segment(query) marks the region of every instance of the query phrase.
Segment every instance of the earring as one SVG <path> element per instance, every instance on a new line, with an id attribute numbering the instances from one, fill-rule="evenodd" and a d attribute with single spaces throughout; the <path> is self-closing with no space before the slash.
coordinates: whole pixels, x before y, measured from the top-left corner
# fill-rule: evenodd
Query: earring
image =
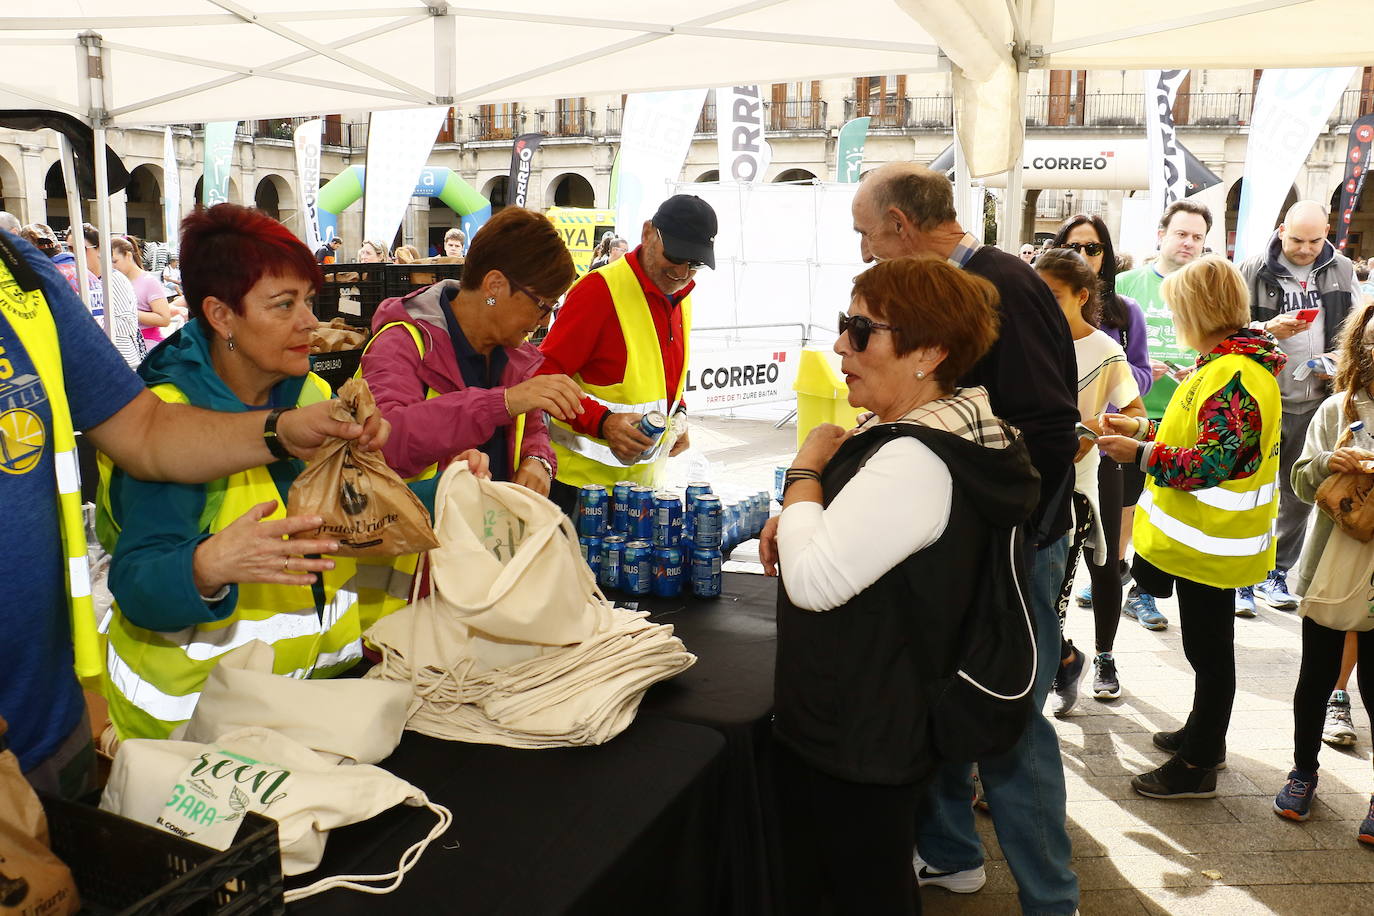
<path id="1" fill-rule="evenodd" d="M 233 351 L 237 348 L 233 337 L 231 334 L 227 339 L 227 347 L 229 351 Z"/>
<path id="2" fill-rule="evenodd" d="M 923 370 L 916 370 L 915 377 L 919 380 L 923 380 L 927 374 Z"/>
<path id="3" fill-rule="evenodd" d="M 485 299 L 485 304 L 490 307 L 496 306 L 496 297 L 490 296 Z"/>

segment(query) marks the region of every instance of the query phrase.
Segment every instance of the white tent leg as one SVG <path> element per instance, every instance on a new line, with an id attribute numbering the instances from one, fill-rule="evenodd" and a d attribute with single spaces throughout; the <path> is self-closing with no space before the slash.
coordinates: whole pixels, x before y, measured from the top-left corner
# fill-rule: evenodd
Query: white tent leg
<path id="1" fill-rule="evenodd" d="M 72 231 L 68 235 L 68 243 L 74 255 L 78 281 L 78 291 L 83 302 L 90 309 L 90 295 L 84 251 L 84 236 L 82 232 L 83 219 L 79 189 L 76 182 L 72 147 L 66 136 L 59 133 L 58 137 L 62 172 L 68 209 L 69 223 Z M 109 314 L 107 309 L 105 320 L 106 329 L 109 334 Z"/>
<path id="2" fill-rule="evenodd" d="M 105 127 L 95 127 L 94 132 L 95 176 L 96 180 L 96 212 L 99 234 L 99 258 L 104 296 L 107 334 L 113 342 L 115 335 L 115 324 L 113 320 L 112 284 L 106 279 L 111 277 L 112 263 L 110 247 L 111 227 L 111 213 L 109 203 L 108 177 Z"/>
<path id="3" fill-rule="evenodd" d="M 1005 215 L 999 240 L 999 246 L 1005 251 L 1012 253 L 1019 253 L 1024 207 L 1023 169 L 1024 153 L 1024 142 L 1013 161 L 1007 176 Z M 1017 110 L 1024 124 L 1027 90 L 1027 74 L 1025 70 L 1021 70 L 1018 75 L 1018 91 Z"/>
<path id="4" fill-rule="evenodd" d="M 956 114 L 956 122 L 953 134 L 953 143 L 955 158 L 954 199 L 956 212 L 960 224 L 965 230 L 981 237 L 982 225 L 982 214 L 973 212 L 971 207 L 970 176 L 967 163 L 958 134 Z"/>

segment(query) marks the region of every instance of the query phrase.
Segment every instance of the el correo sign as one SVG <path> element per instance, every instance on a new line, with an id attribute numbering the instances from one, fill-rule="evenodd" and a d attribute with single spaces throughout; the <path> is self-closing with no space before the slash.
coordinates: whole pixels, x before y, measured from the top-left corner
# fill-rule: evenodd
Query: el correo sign
<path id="1" fill-rule="evenodd" d="M 794 347 L 785 349 L 766 348 L 707 352 L 692 351 L 685 387 L 686 400 L 691 411 L 713 410 L 740 406 L 793 400 L 795 396 L 793 389 L 799 357 L 799 348 Z"/>

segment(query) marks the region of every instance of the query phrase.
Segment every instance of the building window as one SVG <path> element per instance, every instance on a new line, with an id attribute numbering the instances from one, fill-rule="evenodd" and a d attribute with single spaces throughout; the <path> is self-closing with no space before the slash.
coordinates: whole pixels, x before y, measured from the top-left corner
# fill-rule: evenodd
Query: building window
<path id="1" fill-rule="evenodd" d="M 774 83 L 771 90 L 771 102 L 769 110 L 769 129 L 775 131 L 824 129 L 825 125 L 824 104 L 821 99 L 820 80 L 804 82 Z"/>
<path id="2" fill-rule="evenodd" d="M 906 75 L 887 75 L 856 78 L 854 117 L 871 117 L 870 127 L 901 127 L 904 123 L 904 107 L 906 91 Z"/>
<path id="3" fill-rule="evenodd" d="M 479 105 L 478 113 L 475 117 L 477 140 L 493 140 L 513 138 L 517 133 L 519 114 L 517 103 Z"/>
<path id="4" fill-rule="evenodd" d="M 1049 78 L 1048 123 L 1053 126 L 1083 125 L 1084 121 L 1084 97 L 1086 93 L 1087 70 L 1051 70 Z"/>

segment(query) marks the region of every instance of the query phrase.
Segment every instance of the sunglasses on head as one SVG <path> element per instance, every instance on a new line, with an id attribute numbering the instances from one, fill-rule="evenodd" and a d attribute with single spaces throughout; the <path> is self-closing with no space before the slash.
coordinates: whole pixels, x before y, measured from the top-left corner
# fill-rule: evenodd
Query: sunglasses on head
<path id="1" fill-rule="evenodd" d="M 664 244 L 661 230 L 657 230 L 660 241 L 660 246 L 663 251 L 664 258 L 671 264 L 675 266 L 686 266 L 691 270 L 697 270 L 708 265 L 703 261 L 692 259 L 676 259 L 669 255 Z"/>
<path id="2" fill-rule="evenodd" d="M 859 315 L 850 315 L 840 312 L 838 318 L 838 334 L 843 335 L 848 332 L 851 344 L 856 353 L 865 351 L 874 330 L 881 330 L 890 331 L 895 330 L 895 326 L 883 323 L 875 322 L 865 316 Z"/>
<path id="3" fill-rule="evenodd" d="M 1104 244 L 1099 242 L 1088 243 L 1072 242 L 1065 242 L 1062 247 L 1073 250 L 1077 252 L 1091 256 L 1096 256 L 1102 254 L 1104 250 Z"/>

